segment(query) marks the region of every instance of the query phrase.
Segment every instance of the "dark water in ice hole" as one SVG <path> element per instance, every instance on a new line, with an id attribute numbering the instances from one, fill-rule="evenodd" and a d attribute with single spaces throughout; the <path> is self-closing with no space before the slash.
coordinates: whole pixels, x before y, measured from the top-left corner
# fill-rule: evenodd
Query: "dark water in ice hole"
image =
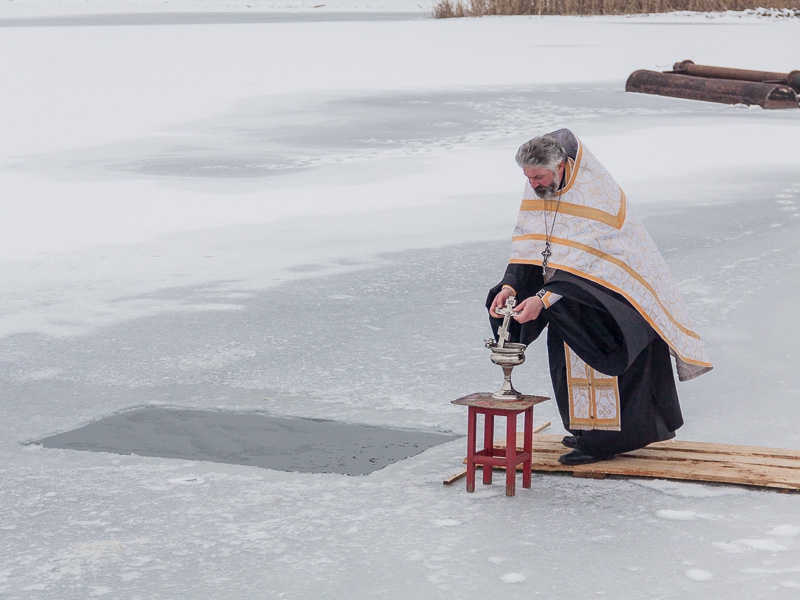
<path id="1" fill-rule="evenodd" d="M 240 413 L 148 407 L 109 416 L 75 430 L 47 437 L 39 441 L 44 447 L 216 462 L 308 473 L 338 473 L 350 475 L 368 474 L 400 460 L 416 455 L 431 447 L 456 439 L 456 435 L 350 424 L 328 420 L 276 417 L 261 413 Z"/>

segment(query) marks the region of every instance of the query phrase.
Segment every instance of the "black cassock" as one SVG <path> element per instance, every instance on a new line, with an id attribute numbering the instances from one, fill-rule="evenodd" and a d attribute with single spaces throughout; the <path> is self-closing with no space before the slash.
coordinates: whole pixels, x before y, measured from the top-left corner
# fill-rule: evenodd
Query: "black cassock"
<path id="1" fill-rule="evenodd" d="M 565 428 L 575 435 L 578 449 L 595 456 L 603 456 L 633 450 L 654 442 L 673 438 L 675 430 L 683 424 L 668 346 L 639 313 L 623 296 L 596 283 L 559 270 L 544 284 L 541 265 L 511 263 L 508 267 L 502 281 L 488 293 L 487 309 L 505 283 L 515 289 L 518 303 L 543 289 L 563 296 L 558 301 L 542 311 L 537 319 L 521 325 L 512 319 L 510 331 L 511 341 L 528 344 L 536 340 L 546 327 L 550 373 L 558 407 Z M 570 430 L 569 425 L 569 400 L 564 342 L 589 366 L 604 374 L 618 377 L 620 397 L 620 431 L 594 430 Z M 495 336 L 503 320 L 489 317 Z"/>

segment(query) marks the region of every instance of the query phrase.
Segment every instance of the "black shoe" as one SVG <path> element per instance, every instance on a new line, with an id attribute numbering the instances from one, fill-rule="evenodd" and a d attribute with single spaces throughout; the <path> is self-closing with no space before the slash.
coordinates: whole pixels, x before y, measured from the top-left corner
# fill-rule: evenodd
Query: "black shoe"
<path id="1" fill-rule="evenodd" d="M 577 449 L 560 456 L 558 462 L 565 465 L 581 465 L 594 463 L 615 458 L 616 455 L 596 456 L 589 454 Z"/>
<path id="2" fill-rule="evenodd" d="M 567 435 L 569 436 L 564 436 L 561 442 L 563 446 L 574 449 L 577 448 L 577 442 L 575 436 L 571 435 Z"/>

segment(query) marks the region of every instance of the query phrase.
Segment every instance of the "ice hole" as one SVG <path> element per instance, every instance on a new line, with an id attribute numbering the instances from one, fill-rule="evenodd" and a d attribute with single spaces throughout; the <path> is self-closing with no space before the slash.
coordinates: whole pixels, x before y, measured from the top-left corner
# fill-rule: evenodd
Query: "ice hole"
<path id="1" fill-rule="evenodd" d="M 243 413 L 146 407 L 115 414 L 74 430 L 47 437 L 36 443 L 48 448 L 55 448 L 236 464 L 287 471 L 357 475 L 367 474 L 400 460 L 416 455 L 431 447 L 460 437 L 450 434 L 360 425 L 317 419 L 277 417 L 261 413 Z"/>

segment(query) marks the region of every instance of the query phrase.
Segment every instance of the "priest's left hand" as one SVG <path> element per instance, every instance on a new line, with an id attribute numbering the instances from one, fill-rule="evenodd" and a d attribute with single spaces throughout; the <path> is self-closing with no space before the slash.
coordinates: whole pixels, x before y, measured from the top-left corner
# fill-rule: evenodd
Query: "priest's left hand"
<path id="1" fill-rule="evenodd" d="M 537 319 L 544 307 L 542 300 L 537 296 L 532 296 L 519 303 L 515 308 L 517 314 L 514 318 L 518 323 L 523 323 Z"/>

